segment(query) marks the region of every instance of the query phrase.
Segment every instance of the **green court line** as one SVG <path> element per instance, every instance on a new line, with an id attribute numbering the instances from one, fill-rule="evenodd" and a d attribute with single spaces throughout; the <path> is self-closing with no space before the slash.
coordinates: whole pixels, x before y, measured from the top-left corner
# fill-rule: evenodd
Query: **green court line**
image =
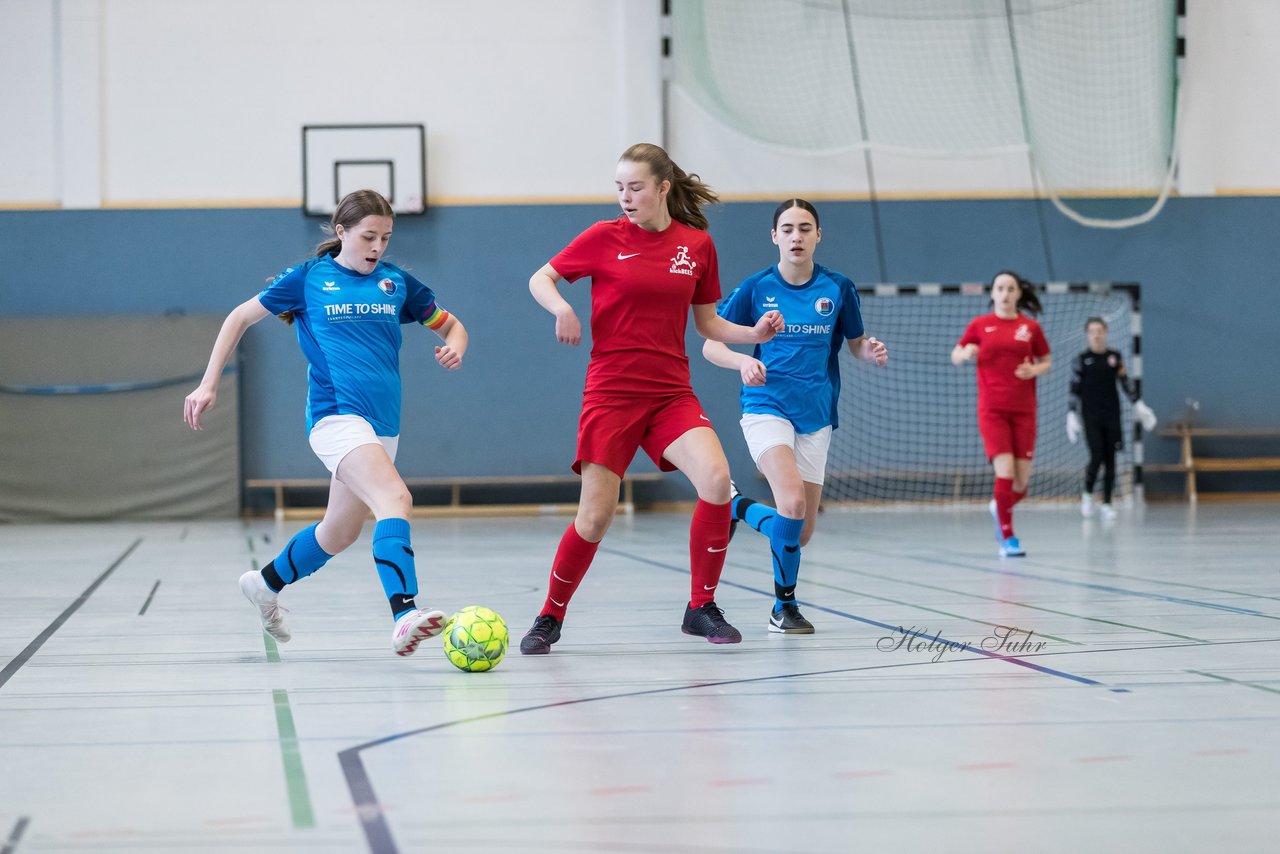
<path id="1" fill-rule="evenodd" d="M 1280 689 L 1272 688 L 1255 683 L 1238 680 L 1212 673 L 1195 670 L 1187 670 L 1186 672 L 1207 677 L 1231 684 L 1239 685 L 1277 694 L 1280 694 Z"/>
<path id="2" fill-rule="evenodd" d="M 818 561 L 810 561 L 809 565 L 822 567 L 888 581 L 977 599 L 1022 607 L 1047 613 L 1143 631 L 1195 642 L 1208 642 L 1203 639 L 1165 631 L 1094 617 L 1067 612 L 1007 599 L 985 596 L 929 584 L 865 572 Z"/>
<path id="3" fill-rule="evenodd" d="M 275 639 L 264 631 L 263 636 L 266 652 L 266 656 L 268 663 L 280 663 L 279 649 Z"/>
<path id="4" fill-rule="evenodd" d="M 303 829 L 316 827 L 312 806 L 308 792 L 303 765 L 287 691 L 280 689 L 274 689 L 273 694 L 275 713 L 279 734 L 286 782 L 290 803 L 293 824 L 295 828 Z"/>

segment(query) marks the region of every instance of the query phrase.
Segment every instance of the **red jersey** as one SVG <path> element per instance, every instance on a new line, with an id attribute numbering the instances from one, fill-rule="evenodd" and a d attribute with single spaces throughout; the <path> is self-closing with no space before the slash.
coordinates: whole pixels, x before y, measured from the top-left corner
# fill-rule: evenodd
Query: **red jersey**
<path id="1" fill-rule="evenodd" d="M 675 221 L 663 232 L 646 232 L 623 216 L 615 220 L 598 222 L 583 232 L 549 262 L 552 268 L 570 283 L 584 276 L 592 277 L 590 326 L 593 344 L 584 392 L 618 396 L 654 396 L 692 391 L 685 340 L 690 304 L 714 304 L 721 296 L 716 252 L 709 234 Z"/>
<path id="2" fill-rule="evenodd" d="M 1036 410 L 1036 379 L 1019 379 L 1014 372 L 1018 364 L 1049 355 L 1049 346 L 1040 325 L 1034 320 L 1020 314 L 1011 319 L 1003 319 L 993 313 L 973 318 L 958 343 L 961 346 L 977 343 L 978 410 L 983 411 L 1024 412 Z"/>

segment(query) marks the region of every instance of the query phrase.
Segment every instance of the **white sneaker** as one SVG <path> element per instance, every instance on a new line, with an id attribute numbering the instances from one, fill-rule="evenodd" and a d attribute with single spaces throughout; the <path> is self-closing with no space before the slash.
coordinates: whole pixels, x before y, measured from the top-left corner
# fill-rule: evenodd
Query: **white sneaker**
<path id="1" fill-rule="evenodd" d="M 1094 512 L 1094 501 L 1092 495 L 1087 493 L 1083 495 L 1082 493 L 1080 511 L 1082 516 L 1088 518 L 1092 516 Z"/>
<path id="2" fill-rule="evenodd" d="M 259 571 L 252 570 L 243 574 L 239 580 L 240 589 L 247 599 L 258 608 L 263 629 L 280 643 L 288 642 L 291 638 L 291 633 L 285 624 L 283 614 L 287 610 L 279 606 L 277 594 L 269 588 Z"/>
<path id="3" fill-rule="evenodd" d="M 438 635 L 443 631 L 446 619 L 443 612 L 415 610 L 405 614 L 396 621 L 391 648 L 399 656 L 412 655 L 423 641 Z"/>
<path id="4" fill-rule="evenodd" d="M 1116 510 L 1108 503 L 1100 504 L 1100 517 L 1102 521 L 1107 523 L 1114 522 L 1117 516 Z"/>

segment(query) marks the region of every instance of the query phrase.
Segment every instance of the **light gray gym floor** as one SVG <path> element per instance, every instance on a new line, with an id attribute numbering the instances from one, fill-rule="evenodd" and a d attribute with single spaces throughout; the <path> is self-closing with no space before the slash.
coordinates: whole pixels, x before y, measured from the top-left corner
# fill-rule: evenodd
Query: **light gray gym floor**
<path id="1" fill-rule="evenodd" d="M 1029 557 L 1000 560 L 986 508 L 828 511 L 805 552 L 799 593 L 818 634 L 782 637 L 765 630 L 773 589 L 766 540 L 743 527 L 732 544 L 718 599 L 746 639 L 738 646 L 713 646 L 678 631 L 688 592 L 686 515 L 657 513 L 618 518 L 570 609 L 563 638 L 548 657 L 522 657 L 515 648 L 542 603 L 549 563 L 567 517 L 417 519 L 413 526 L 424 603 L 447 611 L 482 603 L 507 617 L 514 648 L 492 673 L 457 672 L 434 642 L 406 660 L 389 652 L 391 621 L 369 557 L 369 527 L 359 544 L 283 595 L 294 640 L 276 647 L 235 584 L 241 572 L 269 561 L 301 523 L 247 522 L 1 526 L 0 537 L 0 853 L 77 851 L 365 851 L 802 852 L 1277 851 L 1280 819 L 1280 509 L 1274 503 L 1126 508 L 1113 526 L 1082 520 L 1072 505 L 1018 508 L 1016 523 Z"/>

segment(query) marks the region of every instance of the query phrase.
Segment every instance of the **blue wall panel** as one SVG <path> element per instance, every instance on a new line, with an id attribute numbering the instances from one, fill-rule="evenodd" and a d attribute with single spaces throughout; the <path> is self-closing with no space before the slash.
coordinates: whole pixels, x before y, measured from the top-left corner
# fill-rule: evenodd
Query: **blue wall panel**
<path id="1" fill-rule="evenodd" d="M 575 349 L 554 342 L 552 320 L 528 297 L 527 278 L 581 229 L 616 210 L 604 205 L 434 207 L 425 217 L 399 219 L 389 256 L 437 289 L 442 304 L 460 316 L 472 334 L 464 370 L 448 375 L 431 358 L 436 336 L 409 328 L 403 353 L 405 406 L 400 468 L 406 475 L 562 473 L 572 459 L 577 412 L 590 341 Z M 1280 399 L 1273 382 L 1280 373 L 1280 294 L 1275 281 L 1280 262 L 1280 198 L 1202 198 L 1172 200 L 1154 223 L 1118 232 L 1083 228 L 1046 209 L 1057 280 L 1133 280 L 1143 283 L 1145 398 L 1164 420 L 1178 416 L 1187 397 L 1201 400 L 1204 423 L 1235 426 L 1280 426 Z M 7 316 L 184 313 L 221 315 L 256 292 L 273 273 L 306 257 L 320 237 L 316 221 L 291 210 L 70 211 L 0 212 L 6 259 L 0 270 L 0 312 Z M 882 202 L 888 280 L 904 282 L 986 281 L 997 268 L 1012 267 L 1039 281 L 1048 276 L 1034 203 L 1026 200 Z M 302 435 L 306 369 L 291 330 L 270 319 L 251 330 L 241 347 L 245 477 L 322 475 Z M 712 220 L 725 288 L 777 258 L 768 234 L 773 203 L 732 203 L 713 209 Z M 818 260 L 864 283 L 879 279 L 868 204 L 848 202 L 821 204 L 824 237 Z M 720 430 L 737 478 L 753 470 L 736 425 L 736 391 L 731 374 L 703 363 L 691 324 L 690 339 L 695 387 Z M 589 305 L 587 288 L 581 282 L 564 290 L 585 320 Z M 1173 460 L 1172 441 L 1148 442 L 1148 461 Z M 690 494 L 675 479 L 665 493 L 673 497 Z M 182 393 L 175 391 L 173 417 L 179 418 Z M 174 374 L 202 367 L 183 365 Z"/>

